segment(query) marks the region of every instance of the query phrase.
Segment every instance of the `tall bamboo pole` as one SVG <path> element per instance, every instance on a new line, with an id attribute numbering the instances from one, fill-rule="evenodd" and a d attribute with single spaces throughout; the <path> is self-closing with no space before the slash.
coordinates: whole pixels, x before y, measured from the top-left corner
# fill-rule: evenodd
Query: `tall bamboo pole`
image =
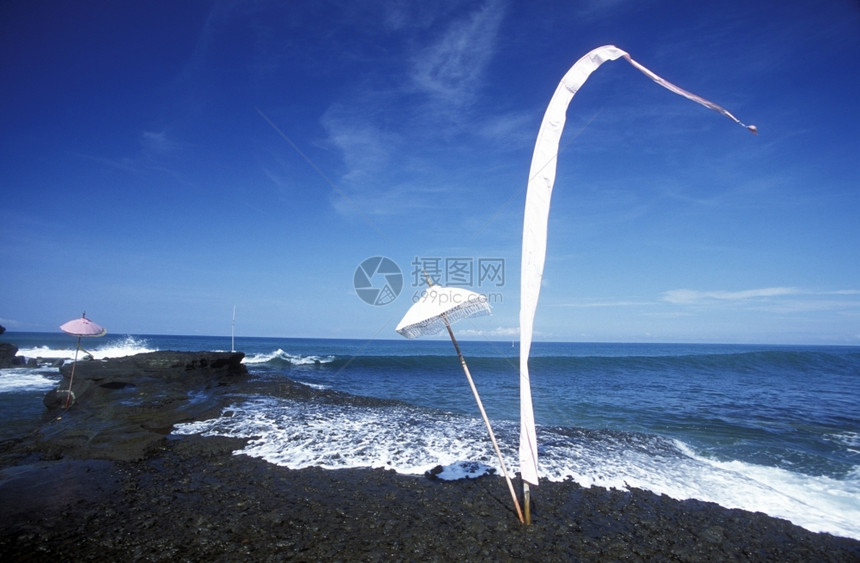
<path id="1" fill-rule="evenodd" d="M 68 408 L 69 407 L 72 394 L 72 386 L 76 365 L 78 354 L 79 349 L 80 351 L 80 345 L 81 337 L 79 336 L 77 341 L 74 360 L 73 365 L 70 376 L 70 382 L 66 402 L 64 408 Z"/>
<path id="2" fill-rule="evenodd" d="M 488 418 L 474 383 L 467 365 L 445 314 L 442 312 L 442 317 L 448 332 L 459 358 L 487 428 L 496 453 L 500 462 L 502 470 L 512 497 L 517 514 L 521 523 L 525 522 L 519 502 L 511 480 Z"/>

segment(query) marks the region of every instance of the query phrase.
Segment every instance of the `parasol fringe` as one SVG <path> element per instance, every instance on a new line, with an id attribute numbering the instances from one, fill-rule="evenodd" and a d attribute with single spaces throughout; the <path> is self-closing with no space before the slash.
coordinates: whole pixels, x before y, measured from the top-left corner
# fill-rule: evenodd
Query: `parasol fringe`
<path id="1" fill-rule="evenodd" d="M 404 337 L 411 339 L 426 335 L 432 335 L 440 333 L 445 329 L 445 325 L 436 318 L 431 318 L 397 330 Z M 485 316 L 490 315 L 490 310 L 488 304 L 481 302 L 477 302 L 445 313 L 451 323 L 470 317 Z"/>

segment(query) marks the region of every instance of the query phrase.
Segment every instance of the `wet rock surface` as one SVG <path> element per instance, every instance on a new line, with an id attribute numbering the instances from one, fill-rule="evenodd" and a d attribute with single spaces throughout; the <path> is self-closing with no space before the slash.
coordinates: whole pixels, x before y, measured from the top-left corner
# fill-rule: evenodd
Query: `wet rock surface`
<path id="1" fill-rule="evenodd" d="M 63 377 L 57 389 L 48 392 L 44 399 L 47 411 L 44 424 L 33 436 L 34 446 L 46 456 L 119 460 L 141 459 L 162 442 L 175 424 L 217 415 L 232 387 L 247 380 L 249 372 L 241 362 L 245 354 L 237 352 L 166 352 L 146 353 L 106 360 L 86 360 L 64 365 L 60 370 Z M 68 392 L 71 380 L 71 398 Z"/>
<path id="2" fill-rule="evenodd" d="M 159 369 L 127 363 L 128 371 L 105 372 L 103 366 L 76 370 L 75 379 L 82 378 L 74 407 L 49 409 L 44 424 L 25 437 L 0 443 L 0 558 L 5 561 L 330 561 L 860 561 L 860 541 L 807 531 L 784 520 L 695 500 L 679 501 L 641 490 L 584 489 L 572 481 L 542 484 L 533 490 L 533 525 L 522 526 L 513 512 L 504 479 L 494 476 L 451 482 L 367 469 L 329 471 L 317 468 L 293 470 L 234 453 L 246 443 L 232 438 L 169 435 L 173 423 L 216 416 L 231 401 L 231 390 L 254 388 L 242 370 L 207 363 L 166 363 Z M 304 386 L 288 383 L 281 387 L 284 395 L 302 394 Z"/>
<path id="3" fill-rule="evenodd" d="M 13 344 L 5 342 L 0 342 L 0 368 L 7 368 L 22 365 L 23 361 L 21 358 L 16 357 L 19 348 Z"/>

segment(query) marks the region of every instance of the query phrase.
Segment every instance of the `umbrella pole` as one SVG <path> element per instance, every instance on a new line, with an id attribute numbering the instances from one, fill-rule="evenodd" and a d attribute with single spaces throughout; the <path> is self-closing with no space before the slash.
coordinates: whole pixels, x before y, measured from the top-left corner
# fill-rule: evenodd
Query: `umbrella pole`
<path id="1" fill-rule="evenodd" d="M 518 517 L 521 523 L 525 522 L 523 516 L 513 485 L 509 476 L 503 459 L 488 418 L 483 406 L 477 390 L 475 386 L 464 358 L 445 315 L 443 312 L 442 317 L 466 375 L 470 386 L 490 435 L 495 450 L 501 465 L 502 470 L 514 503 Z"/>
<path id="2" fill-rule="evenodd" d="M 72 390 L 72 385 L 76 364 L 78 353 L 79 348 L 80 350 L 80 337 L 78 337 L 77 346 L 76 345 L 75 355 L 73 363 L 73 367 L 70 376 L 70 381 L 65 408 L 69 408 L 71 396 Z"/>
<path id="3" fill-rule="evenodd" d="M 530 490 L 528 482 L 523 481 L 523 492 L 525 524 L 527 525 L 531 525 L 530 495 Z"/>

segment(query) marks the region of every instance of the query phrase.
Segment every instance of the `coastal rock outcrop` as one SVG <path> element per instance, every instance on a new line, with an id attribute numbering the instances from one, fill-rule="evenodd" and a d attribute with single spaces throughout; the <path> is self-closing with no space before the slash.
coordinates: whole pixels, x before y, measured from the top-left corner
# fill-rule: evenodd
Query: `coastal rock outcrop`
<path id="1" fill-rule="evenodd" d="M 19 348 L 13 344 L 4 342 L 0 342 L 0 368 L 7 368 L 21 365 L 21 361 L 16 356 Z"/>
<path id="2" fill-rule="evenodd" d="M 126 460 L 142 458 L 165 439 L 175 424 L 219 413 L 231 384 L 244 381 L 248 375 L 241 352 L 184 352 L 164 351 L 104 360 L 80 360 L 75 364 L 65 364 L 60 370 L 63 377 L 57 388 L 47 393 L 43 401 L 49 410 L 48 419 L 39 432 L 38 449 L 63 457 Z"/>
<path id="3" fill-rule="evenodd" d="M 216 386 L 225 378 L 247 375 L 247 370 L 242 363 L 244 353 L 226 352 L 185 352 L 166 351 L 143 353 L 131 356 L 101 360 L 80 360 L 76 363 L 66 363 L 59 369 L 64 378 L 57 390 L 50 392 L 45 399 L 45 403 L 49 408 L 59 406 L 66 401 L 65 394 L 74 369 L 72 384 L 73 401 L 92 407 L 95 403 L 117 399 L 114 391 L 130 388 L 135 389 L 137 394 L 145 394 L 151 397 L 162 395 L 169 388 L 178 386 L 185 389 Z"/>

